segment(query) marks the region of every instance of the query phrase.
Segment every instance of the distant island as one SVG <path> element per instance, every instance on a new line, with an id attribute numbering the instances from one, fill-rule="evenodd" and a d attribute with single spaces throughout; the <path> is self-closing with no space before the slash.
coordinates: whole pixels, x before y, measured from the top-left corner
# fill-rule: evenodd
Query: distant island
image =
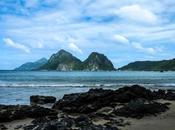
<path id="1" fill-rule="evenodd" d="M 55 54 L 52 55 L 49 60 L 43 58 L 35 62 L 30 62 L 26 63 L 15 69 L 16 70 L 21 70 L 19 71 L 26 70 L 24 71 L 41 70 L 45 70 L 52 71 L 50 70 L 63 71 L 112 71 L 116 70 L 113 65 L 111 61 L 103 54 L 101 54 L 97 52 L 92 52 L 85 61 L 82 62 L 82 61 L 74 56 L 70 53 L 62 49 Z"/>
<path id="2" fill-rule="evenodd" d="M 35 61 L 37 62 L 29 62 L 25 63 L 19 67 L 17 68 L 14 69 L 16 70 L 22 71 L 35 70 L 39 68 L 45 64 L 47 63 L 47 59 L 45 58 L 40 58 L 42 59 Z"/>
<path id="3" fill-rule="evenodd" d="M 153 61 L 138 61 L 130 63 L 129 64 L 118 69 L 118 70 L 122 70 L 137 71 L 175 71 L 175 59 L 172 59 L 170 60 Z"/>

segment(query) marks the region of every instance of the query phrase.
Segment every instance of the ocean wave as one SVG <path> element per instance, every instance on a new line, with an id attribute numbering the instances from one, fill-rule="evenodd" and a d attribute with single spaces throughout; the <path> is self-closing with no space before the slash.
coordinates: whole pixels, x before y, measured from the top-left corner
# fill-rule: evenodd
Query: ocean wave
<path id="1" fill-rule="evenodd" d="M 50 83 L 51 84 L 47 83 L 0 83 L 0 87 L 94 87 L 111 88 L 117 88 L 125 86 L 131 86 L 136 84 L 134 83 L 102 83 L 104 84 L 96 83 L 61 83 L 63 84 L 54 83 L 56 84 Z M 165 83 L 153 84 L 143 83 L 139 83 L 141 84 L 137 84 L 145 87 L 153 88 L 157 88 L 162 87 L 160 88 L 167 87 L 174 87 L 175 89 L 175 83 Z"/>

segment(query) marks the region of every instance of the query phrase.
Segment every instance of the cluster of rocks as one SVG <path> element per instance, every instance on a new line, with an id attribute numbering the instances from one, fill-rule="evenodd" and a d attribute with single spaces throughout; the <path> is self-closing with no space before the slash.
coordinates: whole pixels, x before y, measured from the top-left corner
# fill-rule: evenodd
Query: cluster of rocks
<path id="1" fill-rule="evenodd" d="M 35 118 L 30 125 L 23 127 L 24 130 L 85 130 L 117 130 L 118 126 L 122 126 L 128 124 L 116 117 L 122 117 L 141 118 L 145 116 L 154 115 L 164 112 L 168 109 L 168 103 L 163 104 L 156 101 L 158 99 L 175 100 L 175 91 L 171 90 L 166 91 L 164 90 L 152 91 L 143 87 L 136 85 L 129 87 L 124 87 L 117 90 L 95 89 L 91 89 L 87 92 L 83 93 L 79 93 L 64 95 L 64 97 L 56 102 L 56 98 L 48 96 L 30 96 L 31 106 L 23 105 L 19 105 L 15 106 L 11 105 L 10 106 L 0 105 L 0 122 L 6 122 L 18 119 L 31 118 Z M 55 103 L 51 109 L 45 108 L 40 106 L 40 104 L 46 104 L 49 103 Z M 100 124 L 95 123 L 95 119 L 104 119 L 106 123 Z"/>
<path id="2" fill-rule="evenodd" d="M 54 104 L 53 109 L 56 109 L 61 110 L 65 112 L 72 113 L 72 112 L 77 113 L 85 113 L 85 114 L 94 112 L 99 109 L 107 106 L 114 107 L 118 104 L 116 103 L 127 103 L 140 99 L 147 101 L 150 101 L 158 99 L 175 100 L 175 93 L 172 91 L 167 91 L 167 92 L 164 90 L 152 91 L 143 87 L 136 85 L 129 87 L 124 87 L 117 90 L 113 90 L 95 89 L 90 89 L 88 92 L 84 93 L 78 93 L 65 95 L 65 96 Z M 148 105 L 144 103 L 143 103 L 142 105 Z M 150 103 L 150 105 L 154 105 L 152 104 Z"/>
<path id="3" fill-rule="evenodd" d="M 27 126 L 24 127 L 24 130 L 57 130 L 118 130 L 117 126 L 118 122 L 111 122 L 113 121 L 103 124 L 105 125 L 95 125 L 90 118 L 86 115 L 81 115 L 75 118 L 70 117 L 66 115 L 62 116 L 57 119 L 51 119 L 44 117 L 45 118 L 40 118 L 33 120 L 31 125 Z"/>
<path id="4" fill-rule="evenodd" d="M 57 111 L 56 111 L 52 109 L 44 108 L 39 106 L 35 106 L 21 105 L 0 105 L 0 122 L 7 122 L 20 119 L 31 118 L 35 118 L 49 116 L 57 116 Z"/>

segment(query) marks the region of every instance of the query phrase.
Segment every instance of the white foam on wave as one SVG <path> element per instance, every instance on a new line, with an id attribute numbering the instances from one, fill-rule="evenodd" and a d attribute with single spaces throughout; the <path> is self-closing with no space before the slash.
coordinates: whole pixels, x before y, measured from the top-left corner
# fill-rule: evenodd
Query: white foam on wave
<path id="1" fill-rule="evenodd" d="M 101 83 L 103 84 L 99 83 L 52 83 L 44 82 L 40 83 L 36 82 L 28 83 L 30 82 L 20 82 L 22 83 L 18 82 L 0 82 L 0 87 L 17 87 L 15 88 L 22 87 L 75 87 L 73 88 L 80 87 L 95 87 L 99 88 L 97 87 L 108 88 L 119 88 L 125 86 L 131 86 L 136 84 L 138 83 Z M 145 83 L 139 83 L 141 84 L 137 84 L 139 85 L 150 88 L 165 88 L 170 87 L 175 88 L 175 83 L 159 83 L 155 84 Z"/>

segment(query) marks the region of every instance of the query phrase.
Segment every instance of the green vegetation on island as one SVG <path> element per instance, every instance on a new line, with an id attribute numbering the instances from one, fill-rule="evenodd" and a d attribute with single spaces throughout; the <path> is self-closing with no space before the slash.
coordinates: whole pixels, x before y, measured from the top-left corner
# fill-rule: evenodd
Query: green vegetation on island
<path id="1" fill-rule="evenodd" d="M 103 54 L 98 53 L 96 52 L 92 52 L 86 60 L 82 62 L 82 61 L 74 56 L 70 53 L 62 49 L 63 50 L 58 51 L 57 53 L 52 55 L 49 60 L 44 63 L 44 64 L 36 66 L 35 64 L 37 63 L 33 62 L 35 63 L 30 63 L 30 69 L 29 68 L 29 66 L 28 69 L 21 67 L 27 64 L 27 67 L 29 63 L 27 63 L 23 65 L 17 69 L 15 70 L 23 70 L 23 69 L 27 70 L 45 70 L 52 71 L 50 70 L 63 71 L 111 71 L 116 70 L 113 65 L 111 61 Z"/>
<path id="2" fill-rule="evenodd" d="M 15 68 L 15 70 L 22 71 L 28 71 L 35 70 L 47 63 L 47 59 L 45 58 L 43 58 L 35 62 L 28 62 L 24 64 L 17 68 Z"/>
<path id="3" fill-rule="evenodd" d="M 119 70 L 123 70 L 138 71 L 175 71 L 175 59 L 173 59 L 169 60 L 155 61 L 138 61 L 130 63 L 127 65 L 120 68 L 119 69 Z"/>

